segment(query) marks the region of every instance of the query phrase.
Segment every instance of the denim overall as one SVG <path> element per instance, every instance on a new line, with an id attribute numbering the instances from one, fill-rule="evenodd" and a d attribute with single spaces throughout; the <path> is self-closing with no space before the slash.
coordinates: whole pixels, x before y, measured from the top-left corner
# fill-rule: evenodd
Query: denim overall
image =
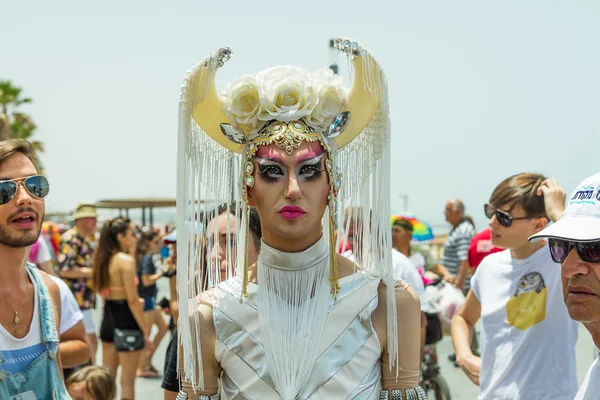
<path id="1" fill-rule="evenodd" d="M 71 399 L 67 392 L 59 371 L 56 357 L 59 339 L 56 328 L 53 305 L 51 296 L 39 270 L 28 263 L 27 268 L 36 284 L 38 291 L 38 305 L 41 321 L 41 342 L 46 346 L 46 350 L 21 372 L 13 373 L 6 371 L 4 367 L 7 361 L 0 350 L 0 399 L 5 400 L 11 399 L 18 400 L 40 399 L 56 400 Z"/>

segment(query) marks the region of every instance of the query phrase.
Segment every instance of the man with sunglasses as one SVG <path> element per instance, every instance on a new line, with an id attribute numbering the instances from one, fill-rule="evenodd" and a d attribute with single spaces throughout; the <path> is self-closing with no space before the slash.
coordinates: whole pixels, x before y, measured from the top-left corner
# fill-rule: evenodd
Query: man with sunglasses
<path id="1" fill-rule="evenodd" d="M 596 347 L 600 347 L 600 172 L 583 180 L 570 197 L 563 218 L 559 221 L 530 238 L 533 242 L 546 237 L 549 243 L 550 254 L 554 262 L 561 264 L 563 297 L 569 314 L 572 319 L 583 323 L 592 336 Z M 574 400 L 585 400 L 598 399 L 600 395 L 600 365 L 597 358 L 590 367 L 583 383 Z"/>
<path id="2" fill-rule="evenodd" d="M 507 178 L 496 187 L 484 209 L 490 223 L 492 245 L 507 249 L 484 257 L 472 278 L 470 291 L 463 306 L 452 322 L 452 337 L 458 364 L 472 381 L 481 387 L 479 399 L 539 399 L 572 400 L 577 390 L 577 381 L 575 359 L 575 346 L 577 338 L 577 325 L 570 319 L 562 297 L 560 270 L 552 260 L 543 243 L 529 243 L 529 237 L 543 230 L 550 220 L 559 221 L 564 209 L 565 193 L 555 179 L 532 173 L 523 173 Z M 470 347 L 470 337 L 479 318 L 481 318 L 481 358 L 474 356 Z"/>
<path id="3" fill-rule="evenodd" d="M 8 140 L 0 142 L 0 353 L 0 399 L 69 398 L 61 376 L 62 365 L 59 345 L 59 335 L 62 310 L 60 290 L 48 275 L 27 262 L 29 249 L 38 239 L 45 212 L 44 197 L 49 193 L 49 184 L 45 177 L 39 175 L 33 150 L 30 144 L 23 140 Z"/>

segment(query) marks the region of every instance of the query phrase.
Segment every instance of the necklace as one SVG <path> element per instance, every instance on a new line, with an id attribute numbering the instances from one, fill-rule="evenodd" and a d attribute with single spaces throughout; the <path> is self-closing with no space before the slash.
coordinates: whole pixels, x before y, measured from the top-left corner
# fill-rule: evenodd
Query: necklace
<path id="1" fill-rule="evenodd" d="M 27 297 L 27 294 L 29 286 L 27 284 L 25 294 L 23 300 L 17 309 L 15 310 L 10 303 L 3 289 L 1 287 L 0 289 L 1 290 L 4 297 L 12 310 L 13 310 L 14 314 L 13 321 L 16 326 L 18 324 L 20 320 L 18 312 L 24 303 Z"/>

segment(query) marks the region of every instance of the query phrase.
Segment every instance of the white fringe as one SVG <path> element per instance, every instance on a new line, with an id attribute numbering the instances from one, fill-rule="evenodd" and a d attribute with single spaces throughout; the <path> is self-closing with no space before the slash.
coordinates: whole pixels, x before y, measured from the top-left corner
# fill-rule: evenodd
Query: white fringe
<path id="1" fill-rule="evenodd" d="M 336 166 L 340 168 L 342 173 L 342 186 L 338 196 L 337 224 L 339 228 L 336 247 L 339 247 L 340 241 L 346 238 L 351 225 L 354 232 L 353 248 L 361 266 L 382 279 L 386 286 L 387 320 L 387 338 L 390 370 L 396 365 L 398 353 L 398 332 L 393 270 L 391 257 L 390 162 L 390 145 L 391 129 L 386 78 L 381 70 L 372 69 L 372 55 L 365 51 L 362 57 L 362 64 L 365 88 L 380 98 L 381 104 L 373 118 L 363 131 L 351 142 L 336 152 Z M 377 75 L 381 84 L 377 85 Z"/>
<path id="2" fill-rule="evenodd" d="M 204 61 L 193 68 L 185 77 L 180 99 L 179 112 L 177 187 L 178 210 L 177 215 L 178 245 L 177 278 L 178 298 L 181 315 L 179 322 L 179 342 L 183 349 L 182 364 L 178 367 L 184 379 L 196 389 L 203 389 L 204 385 L 201 347 L 200 316 L 198 309 L 199 296 L 205 288 L 213 286 L 221 281 L 219 261 L 206 254 L 207 250 L 202 238 L 203 233 L 207 241 L 217 244 L 218 234 L 216 230 L 203 232 L 208 226 L 208 222 L 217 216 L 217 207 L 225 203 L 229 209 L 233 199 L 238 197 L 239 188 L 233 178 L 242 157 L 224 148 L 207 135 L 195 121 L 192 114 L 198 102 L 202 100 L 207 89 L 215 82 L 211 76 L 204 87 L 198 87 L 202 73 L 214 75 L 216 71 L 216 58 L 211 55 Z M 227 265 L 235 266 L 236 256 L 234 249 L 227 248 Z M 232 243 L 230 236 L 237 234 L 228 230 L 227 242 Z M 202 68 L 206 61 L 209 66 L 208 71 Z M 227 277 L 232 277 L 232 267 L 227 273 Z"/>
<path id="3" fill-rule="evenodd" d="M 332 297 L 329 277 L 329 253 L 326 252 L 319 263 L 303 269 L 282 269 L 264 264 L 259 257 L 258 263 L 259 289 L 257 293 L 257 299 L 262 340 L 269 371 L 279 393 L 284 400 L 294 400 L 308 380 L 319 355 L 319 343 L 323 333 Z"/>

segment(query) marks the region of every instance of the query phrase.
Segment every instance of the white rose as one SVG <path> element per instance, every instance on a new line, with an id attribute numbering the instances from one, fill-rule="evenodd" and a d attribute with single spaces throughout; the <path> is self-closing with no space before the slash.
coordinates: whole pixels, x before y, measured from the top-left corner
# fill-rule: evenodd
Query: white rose
<path id="1" fill-rule="evenodd" d="M 311 84 L 317 96 L 317 103 L 309 116 L 305 118 L 306 122 L 315 128 L 324 130 L 331 124 L 336 117 L 346 110 L 347 104 L 347 93 L 342 76 L 334 74 L 330 68 L 325 68 L 312 73 L 311 80 Z"/>
<path id="2" fill-rule="evenodd" d="M 259 95 L 259 90 L 254 77 L 250 75 L 245 75 L 227 84 L 221 96 L 222 108 L 229 119 L 232 126 L 243 131 L 245 134 L 249 134 L 262 128 L 266 124 L 258 119 L 261 107 Z"/>
<path id="3" fill-rule="evenodd" d="M 260 98 L 263 107 L 258 117 L 259 119 L 264 121 L 277 120 L 286 122 L 300 119 L 310 114 L 316 103 L 316 94 L 310 83 L 311 79 L 309 73 L 301 68 L 289 66 L 282 66 L 278 67 L 273 67 L 259 73 L 256 78 L 257 84 L 259 88 Z"/>

